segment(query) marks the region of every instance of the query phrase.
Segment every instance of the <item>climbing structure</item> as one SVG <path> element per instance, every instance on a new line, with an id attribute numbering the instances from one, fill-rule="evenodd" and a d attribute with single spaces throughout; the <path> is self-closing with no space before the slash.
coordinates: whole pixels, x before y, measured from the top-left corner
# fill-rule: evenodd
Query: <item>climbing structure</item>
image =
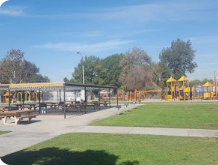
<path id="1" fill-rule="evenodd" d="M 216 99 L 218 99 L 218 77 L 216 77 L 215 82 L 215 91 Z"/>
<path id="2" fill-rule="evenodd" d="M 177 80 L 176 80 L 172 77 L 171 77 L 166 81 L 167 85 L 167 90 L 165 99 L 168 100 L 173 100 L 174 99 L 175 101 L 176 97 L 176 92 Z"/>
<path id="3" fill-rule="evenodd" d="M 203 99 L 213 99 L 214 94 L 213 91 L 213 84 L 212 84 L 208 82 L 206 82 L 203 86 Z"/>
<path id="4" fill-rule="evenodd" d="M 184 76 L 182 76 L 178 81 L 178 89 L 179 95 L 178 93 L 179 97 L 179 100 L 190 100 L 190 90 L 191 92 L 189 84 L 189 79 Z"/>

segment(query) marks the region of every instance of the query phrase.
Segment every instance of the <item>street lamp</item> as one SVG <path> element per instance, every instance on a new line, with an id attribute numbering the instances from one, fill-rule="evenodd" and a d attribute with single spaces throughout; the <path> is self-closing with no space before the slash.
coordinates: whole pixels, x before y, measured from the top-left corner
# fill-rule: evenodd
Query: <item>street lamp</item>
<path id="1" fill-rule="evenodd" d="M 84 83 L 84 65 L 82 62 L 82 67 L 83 77 L 83 85 Z M 83 57 L 81 53 L 79 52 L 76 53 L 79 54 L 80 54 L 82 59 L 82 61 L 83 63 Z"/>

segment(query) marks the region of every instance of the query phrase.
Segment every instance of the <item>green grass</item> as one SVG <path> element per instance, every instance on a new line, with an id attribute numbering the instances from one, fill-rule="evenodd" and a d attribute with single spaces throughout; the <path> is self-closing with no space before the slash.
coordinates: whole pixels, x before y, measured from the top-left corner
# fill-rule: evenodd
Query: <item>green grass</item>
<path id="1" fill-rule="evenodd" d="M 57 165 L 68 165 L 72 164 L 77 165 L 127 165 L 150 164 L 155 164 L 159 165 L 165 164 L 173 165 L 194 164 L 198 165 L 213 164 L 218 164 L 217 154 L 218 150 L 218 138 L 199 138 L 181 137 L 159 136 L 130 135 L 112 134 L 78 134 L 67 134 L 59 136 L 51 140 L 38 144 L 26 149 L 6 156 L 1 159 L 6 163 L 12 165 L 42 165 L 46 164 Z"/>
<path id="2" fill-rule="evenodd" d="M 126 112 L 120 115 L 113 116 L 93 123 L 90 125 L 113 126 L 121 126 L 144 127 L 162 127 L 181 128 L 185 128 L 208 129 L 218 129 L 218 103 L 148 103 L 140 107 L 134 109 L 129 112 Z"/>
<path id="3" fill-rule="evenodd" d="M 2 134 L 9 133 L 11 131 L 0 131 L 0 136 Z"/>

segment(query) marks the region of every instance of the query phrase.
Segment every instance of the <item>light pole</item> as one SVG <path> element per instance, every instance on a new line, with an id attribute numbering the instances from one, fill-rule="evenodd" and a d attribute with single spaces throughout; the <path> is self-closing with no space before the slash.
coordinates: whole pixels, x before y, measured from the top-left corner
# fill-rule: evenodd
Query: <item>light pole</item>
<path id="1" fill-rule="evenodd" d="M 83 85 L 84 83 L 84 70 L 83 57 L 81 53 L 79 52 L 76 53 L 79 54 L 80 54 L 82 59 L 82 67 L 83 79 Z"/>

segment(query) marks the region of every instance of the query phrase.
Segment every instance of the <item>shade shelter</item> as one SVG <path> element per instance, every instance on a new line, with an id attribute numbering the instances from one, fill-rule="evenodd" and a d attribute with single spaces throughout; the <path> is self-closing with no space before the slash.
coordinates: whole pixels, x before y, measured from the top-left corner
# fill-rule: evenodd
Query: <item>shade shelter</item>
<path id="1" fill-rule="evenodd" d="M 187 99 L 186 98 L 186 93 L 188 93 L 188 101 L 190 98 L 189 99 L 190 94 L 189 79 L 184 76 L 182 76 L 178 81 L 179 95 L 179 100 L 182 94 L 183 100 Z M 180 85 L 182 85 L 181 87 L 180 89 Z"/>
<path id="2" fill-rule="evenodd" d="M 176 90 L 177 80 L 176 80 L 172 77 L 171 77 L 166 81 L 167 83 L 167 100 L 170 100 L 175 99 L 176 95 Z M 169 94 L 170 92 L 170 96 Z"/>
<path id="3" fill-rule="evenodd" d="M 213 89 L 213 84 L 211 84 L 211 83 L 207 81 L 203 86 L 204 87 L 203 94 L 203 99 L 207 99 L 208 98 L 212 99 L 213 97 L 213 92 L 212 87 Z M 206 91 L 205 89 L 206 87 Z"/>
<path id="4" fill-rule="evenodd" d="M 80 84 L 72 83 L 58 82 L 56 83 L 34 83 L 14 84 L 0 84 L 0 90 L 6 90 L 9 94 L 10 96 L 11 92 L 17 93 L 19 92 L 23 93 L 23 97 L 21 98 L 26 98 L 24 92 L 35 92 L 37 95 L 38 102 L 39 108 L 39 113 L 41 113 L 42 104 L 42 93 L 45 91 L 50 91 L 57 92 L 57 102 L 62 104 L 64 114 L 64 118 L 66 118 L 66 92 L 74 92 L 80 90 L 80 91 L 84 91 L 84 98 L 83 102 L 86 107 L 88 102 L 87 95 L 87 91 L 92 90 L 98 91 L 98 101 L 100 106 L 100 104 L 101 99 L 100 94 L 100 90 L 108 90 L 109 98 L 109 105 L 111 101 L 111 95 L 110 95 L 112 90 L 117 90 L 117 87 L 111 86 L 96 85 Z M 9 100 L 9 111 L 10 109 L 11 103 Z M 24 106 L 25 99 L 23 99 L 23 108 Z M 117 99 L 117 106 L 118 104 L 118 97 Z M 75 102 L 76 100 L 76 94 L 75 96 Z"/>

